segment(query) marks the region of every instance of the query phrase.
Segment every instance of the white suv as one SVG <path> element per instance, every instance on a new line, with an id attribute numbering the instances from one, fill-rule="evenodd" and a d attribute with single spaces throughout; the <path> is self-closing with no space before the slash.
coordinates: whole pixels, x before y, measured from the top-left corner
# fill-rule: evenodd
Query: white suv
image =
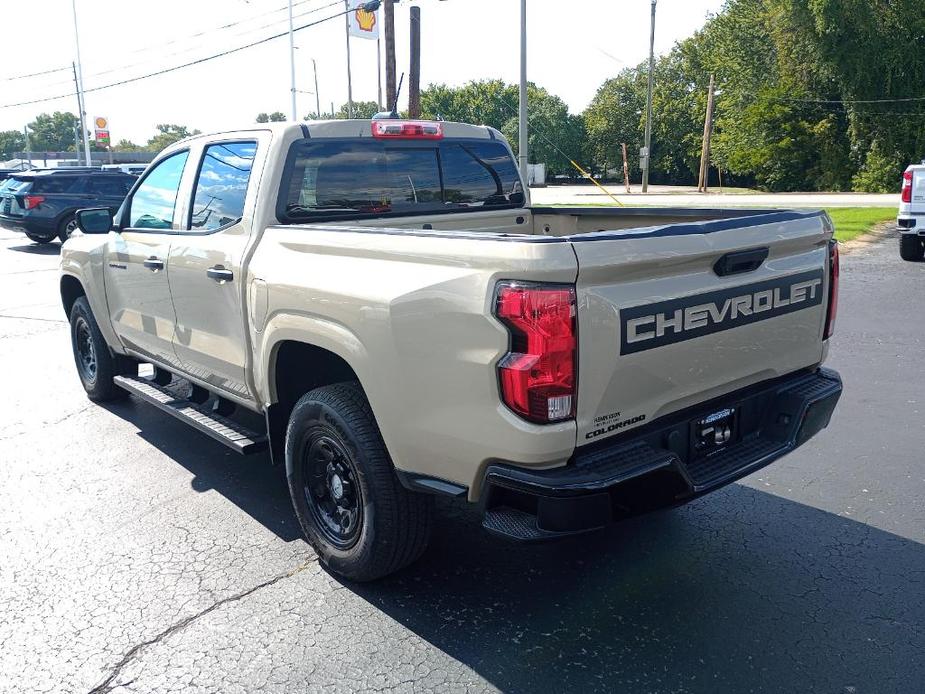
<path id="1" fill-rule="evenodd" d="M 910 165 L 903 174 L 903 179 L 900 205 L 897 220 L 897 227 L 900 234 L 900 254 L 903 259 L 909 261 L 921 261 L 925 255 L 925 160 L 922 164 Z"/>

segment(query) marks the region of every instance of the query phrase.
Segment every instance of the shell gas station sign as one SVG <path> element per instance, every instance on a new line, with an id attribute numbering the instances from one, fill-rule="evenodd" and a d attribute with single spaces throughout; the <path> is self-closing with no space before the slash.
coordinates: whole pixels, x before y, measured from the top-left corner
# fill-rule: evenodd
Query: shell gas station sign
<path id="1" fill-rule="evenodd" d="M 94 120 L 94 128 L 95 142 L 99 145 L 108 147 L 110 144 L 110 134 L 108 126 L 108 120 L 103 117 L 96 117 Z"/>
<path id="2" fill-rule="evenodd" d="M 356 8 L 348 14 L 349 24 L 349 35 L 353 37 L 375 40 L 378 40 L 380 36 L 378 13 L 366 10 L 361 7 L 363 3 L 356 0 L 352 0 L 351 3 Z"/>

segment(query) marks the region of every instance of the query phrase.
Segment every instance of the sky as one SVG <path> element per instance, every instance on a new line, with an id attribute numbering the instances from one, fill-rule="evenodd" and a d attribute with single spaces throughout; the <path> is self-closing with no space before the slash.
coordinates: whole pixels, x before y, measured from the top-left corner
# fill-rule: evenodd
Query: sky
<path id="1" fill-rule="evenodd" d="M 84 83 L 87 90 L 216 54 L 288 30 L 286 0 L 76 0 Z M 157 123 L 175 123 L 207 131 L 229 130 L 252 124 L 259 112 L 290 111 L 290 70 L 288 38 L 284 38 L 167 74 L 85 94 L 89 122 L 100 116 L 108 118 L 113 143 L 125 138 L 142 144 L 153 135 Z M 646 59 L 648 52 L 650 0 L 528 0 L 528 78 L 564 99 L 574 113 L 582 112 L 605 79 Z M 398 73 L 407 72 L 409 56 L 409 7 L 418 4 L 422 15 L 422 87 L 435 82 L 458 86 L 472 79 L 500 78 L 515 84 L 519 79 L 519 0 L 402 0 L 395 6 Z M 3 25 L 25 29 L 5 32 L 0 55 L 0 130 L 20 129 L 41 112 L 78 109 L 70 65 L 76 58 L 71 0 L 32 0 L 4 7 Z M 317 62 L 320 101 L 324 111 L 347 102 L 346 44 L 344 18 L 339 17 L 295 33 L 299 117 L 315 110 L 313 59 Z M 701 27 L 708 14 L 720 11 L 724 0 L 658 0 L 655 52 L 663 53 Z M 376 101 L 378 88 L 376 42 L 355 38 L 351 42 L 354 100 Z M 293 0 L 296 26 L 329 17 L 342 9 L 335 0 Z M 63 98 L 24 106 L 7 105 L 55 96 Z M 9 79 L 59 68 L 67 69 L 36 77 Z M 407 76 L 401 102 L 407 100 Z"/>

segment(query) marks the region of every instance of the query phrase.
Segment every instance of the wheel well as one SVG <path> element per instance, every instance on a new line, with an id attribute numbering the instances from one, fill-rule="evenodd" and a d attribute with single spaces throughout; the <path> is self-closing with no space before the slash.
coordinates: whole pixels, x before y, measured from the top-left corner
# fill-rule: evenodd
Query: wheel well
<path id="1" fill-rule="evenodd" d="M 285 433 L 291 411 L 301 396 L 316 388 L 341 382 L 358 381 L 356 373 L 344 359 L 330 351 L 316 346 L 294 341 L 284 341 L 277 348 L 274 372 L 270 376 L 276 390 L 277 402 L 271 405 L 267 413 L 267 420 L 273 463 L 281 463 L 284 458 L 284 449 Z"/>
<path id="2" fill-rule="evenodd" d="M 79 280 L 72 276 L 68 275 L 64 275 L 61 279 L 60 286 L 61 297 L 66 316 L 69 317 L 73 305 L 78 298 L 87 295 Z"/>

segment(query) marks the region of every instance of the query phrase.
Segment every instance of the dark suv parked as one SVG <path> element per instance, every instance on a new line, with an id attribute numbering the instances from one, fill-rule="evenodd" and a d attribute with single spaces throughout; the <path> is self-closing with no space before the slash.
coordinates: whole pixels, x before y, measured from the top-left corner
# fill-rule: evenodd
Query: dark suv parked
<path id="1" fill-rule="evenodd" d="M 75 213 L 79 208 L 94 207 L 109 207 L 115 214 L 137 177 L 119 172 L 84 169 L 80 170 L 57 169 L 17 173 L 0 184 L 0 227 L 24 233 L 33 241 L 39 243 L 49 243 L 58 238 L 63 243 L 76 228 Z"/>

